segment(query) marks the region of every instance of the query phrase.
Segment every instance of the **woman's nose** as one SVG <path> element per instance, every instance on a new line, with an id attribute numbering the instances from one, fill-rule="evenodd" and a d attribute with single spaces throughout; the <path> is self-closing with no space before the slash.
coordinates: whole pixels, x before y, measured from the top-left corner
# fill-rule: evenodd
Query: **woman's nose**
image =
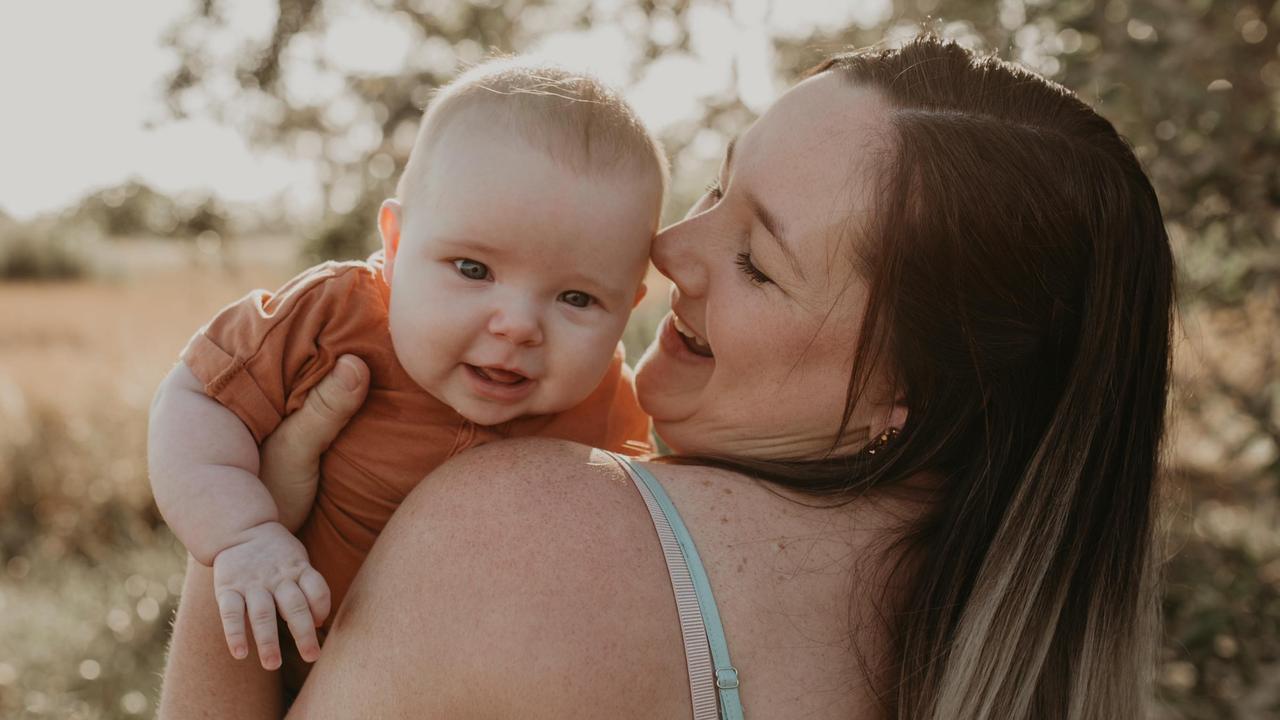
<path id="1" fill-rule="evenodd" d="M 490 315 L 488 329 L 491 334 L 505 339 L 513 344 L 535 346 L 541 344 L 543 337 L 541 325 L 536 309 L 526 302 L 518 301 L 511 301 L 496 306 Z"/>
<path id="2" fill-rule="evenodd" d="M 705 258 L 707 247 L 704 224 L 699 222 L 704 218 L 694 217 L 675 224 L 663 230 L 655 237 L 651 250 L 653 263 L 658 270 L 675 284 L 681 295 L 688 297 L 702 297 L 706 291 L 708 271 Z"/>

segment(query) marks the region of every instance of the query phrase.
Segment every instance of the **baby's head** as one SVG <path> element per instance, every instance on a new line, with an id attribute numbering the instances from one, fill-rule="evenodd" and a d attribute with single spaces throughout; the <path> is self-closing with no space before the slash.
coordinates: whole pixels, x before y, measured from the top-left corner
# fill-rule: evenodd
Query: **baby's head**
<path id="1" fill-rule="evenodd" d="M 419 385 L 474 422 L 490 426 L 519 416 L 561 412 L 584 400 L 602 379 L 632 309 L 643 295 L 651 239 L 656 232 L 668 173 L 663 152 L 622 99 L 592 78 L 514 59 L 502 59 L 475 67 L 441 90 L 429 106 L 394 200 L 385 201 L 378 217 L 386 255 L 385 276 L 391 288 L 390 331 L 399 362 Z"/>

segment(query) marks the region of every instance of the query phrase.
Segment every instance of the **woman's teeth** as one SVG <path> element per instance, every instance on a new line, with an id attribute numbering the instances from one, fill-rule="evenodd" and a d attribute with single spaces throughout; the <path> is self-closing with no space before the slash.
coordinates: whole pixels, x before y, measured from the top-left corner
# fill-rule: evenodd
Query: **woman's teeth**
<path id="1" fill-rule="evenodd" d="M 710 345 L 684 324 L 679 317 L 673 315 L 674 326 L 677 331 L 685 341 L 686 346 L 696 354 L 712 357 L 713 355 Z"/>

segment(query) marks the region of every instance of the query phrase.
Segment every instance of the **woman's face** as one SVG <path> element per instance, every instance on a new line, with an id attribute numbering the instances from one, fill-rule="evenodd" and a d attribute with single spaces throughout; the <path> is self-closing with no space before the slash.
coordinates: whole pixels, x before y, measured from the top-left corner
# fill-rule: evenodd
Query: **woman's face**
<path id="1" fill-rule="evenodd" d="M 716 182 L 683 220 L 659 233 L 652 248 L 655 265 L 673 281 L 672 310 L 637 368 L 639 403 L 654 417 L 656 431 L 673 450 L 686 454 L 705 453 L 767 459 L 819 457 L 829 450 L 840 422 L 868 288 L 854 261 L 873 205 L 878 160 L 888 149 L 887 105 L 876 92 L 850 86 L 832 73 L 823 73 L 796 85 L 730 146 Z M 865 442 L 868 428 L 877 433 L 891 420 L 882 379 L 878 372 L 851 420 L 841 452 L 850 452 Z"/>

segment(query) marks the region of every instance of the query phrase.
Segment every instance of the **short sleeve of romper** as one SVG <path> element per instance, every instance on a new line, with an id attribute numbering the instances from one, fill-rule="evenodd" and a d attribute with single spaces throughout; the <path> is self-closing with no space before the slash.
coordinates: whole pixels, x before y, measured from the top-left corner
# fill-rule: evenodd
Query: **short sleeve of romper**
<path id="1" fill-rule="evenodd" d="M 239 416 L 259 444 L 279 425 L 283 418 L 301 406 L 308 392 L 333 368 L 339 356 L 351 352 L 367 358 L 372 354 L 392 352 L 388 342 L 378 342 L 386 333 L 386 295 L 378 266 L 364 262 L 330 262 L 307 269 L 274 293 L 259 289 L 227 306 L 193 336 L 180 357 L 204 386 L 206 393 Z"/>

